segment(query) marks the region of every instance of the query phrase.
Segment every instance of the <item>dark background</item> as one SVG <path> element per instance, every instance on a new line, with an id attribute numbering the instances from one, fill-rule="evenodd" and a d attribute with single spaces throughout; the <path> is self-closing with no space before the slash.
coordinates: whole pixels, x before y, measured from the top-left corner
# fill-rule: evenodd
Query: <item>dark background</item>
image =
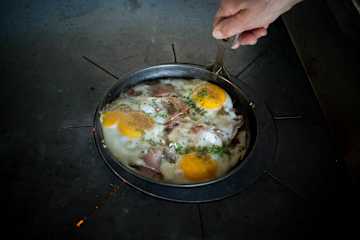
<path id="1" fill-rule="evenodd" d="M 355 230 L 356 220 L 352 221 L 358 210 L 356 198 L 356 172 L 350 163 L 356 163 L 356 153 L 347 162 L 344 157 L 344 145 L 356 152 L 355 140 L 347 141 L 338 137 L 343 125 L 354 137 L 356 122 L 351 113 L 357 112 L 357 82 L 350 79 L 357 79 L 356 39 L 342 31 L 333 13 L 325 1 L 309 1 L 297 7 L 270 26 L 268 36 L 260 40 L 256 46 L 245 46 L 227 53 L 225 63 L 231 73 L 246 83 L 263 98 L 273 115 L 277 130 L 278 146 L 274 157 L 274 164 L 252 185 L 234 197 L 217 202 L 202 204 L 180 204 L 157 199 L 134 190 L 114 176 L 97 154 L 92 137 L 92 119 L 97 105 L 109 88 L 118 80 L 86 61 L 85 56 L 120 78 L 130 72 L 156 64 L 174 62 L 174 48 L 177 61 L 206 65 L 213 62 L 216 46 L 211 36 L 212 18 L 217 8 L 217 1 L 183 1 L 97 0 L 37 1 L 2 1 L 0 13 L 0 45 L 1 97 L 0 154 L 3 191 L 1 199 L 5 232 L 16 238 L 39 239 L 226 239 L 230 238 L 253 239 L 303 239 L 311 237 L 349 236 Z M 340 119 L 333 105 L 323 103 L 339 102 L 346 110 Z M 302 21 L 308 8 L 317 9 L 319 14 L 308 14 L 307 19 L 313 19 L 311 23 Z M 339 34 L 329 42 L 322 41 L 333 31 Z M 75 226 L 80 219 L 86 220 L 79 228 Z M 335 58 L 328 46 L 335 46 Z M 338 60 L 328 64 L 332 57 Z M 336 82 L 338 78 L 343 78 L 343 82 Z M 346 68 L 338 67 L 345 63 Z M 309 61 L 313 62 L 309 70 Z"/>

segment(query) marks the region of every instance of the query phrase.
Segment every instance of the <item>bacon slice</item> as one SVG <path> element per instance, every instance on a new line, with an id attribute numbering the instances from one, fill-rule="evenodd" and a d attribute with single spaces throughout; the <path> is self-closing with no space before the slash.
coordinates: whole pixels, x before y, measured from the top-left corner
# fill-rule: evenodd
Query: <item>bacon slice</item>
<path id="1" fill-rule="evenodd" d="M 154 170 L 145 166 L 141 166 L 135 165 L 137 166 L 131 166 L 136 169 L 139 174 L 143 176 L 158 180 L 161 180 L 162 176 L 162 174 L 161 173 Z"/>
<path id="2" fill-rule="evenodd" d="M 163 102 L 165 107 L 170 115 L 172 115 L 180 112 L 183 113 L 187 113 L 189 110 L 188 106 L 180 99 L 177 97 L 167 97 Z"/>
<path id="3" fill-rule="evenodd" d="M 152 148 L 150 149 L 149 149 L 148 153 L 143 156 L 143 159 L 146 165 L 153 170 L 157 172 L 160 172 L 160 168 L 161 158 L 163 157 L 163 153 L 162 149 L 156 148 Z"/>
<path id="4" fill-rule="evenodd" d="M 202 125 L 197 124 L 199 125 L 195 125 L 191 127 L 191 131 L 195 134 L 200 132 L 200 131 L 204 129 L 204 126 Z"/>
<path id="5" fill-rule="evenodd" d="M 169 84 L 154 84 L 156 85 L 151 85 L 150 89 L 151 89 L 152 96 L 157 97 L 165 97 L 170 95 L 175 92 L 175 87 L 173 85 Z"/>
<path id="6" fill-rule="evenodd" d="M 127 90 L 127 95 L 130 96 L 139 96 L 143 93 L 142 92 L 138 91 L 136 91 L 132 88 L 131 88 Z"/>

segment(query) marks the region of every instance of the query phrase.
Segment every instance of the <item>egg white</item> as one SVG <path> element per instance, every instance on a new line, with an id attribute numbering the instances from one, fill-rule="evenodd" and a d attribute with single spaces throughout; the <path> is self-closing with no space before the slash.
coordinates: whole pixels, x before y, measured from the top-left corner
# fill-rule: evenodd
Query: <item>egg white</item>
<path id="1" fill-rule="evenodd" d="M 161 125 L 166 123 L 168 116 L 166 108 L 164 106 L 161 98 L 149 97 L 140 97 L 139 100 L 139 105 L 138 107 L 139 111 L 142 111 L 152 118 L 155 122 Z"/>
<path id="2" fill-rule="evenodd" d="M 105 145 L 115 157 L 119 159 L 123 162 L 127 164 L 135 163 L 140 157 L 146 148 L 148 147 L 146 143 L 143 142 L 139 139 L 131 139 L 125 136 L 121 136 L 118 131 L 116 125 L 111 127 L 102 127 L 104 137 Z"/>

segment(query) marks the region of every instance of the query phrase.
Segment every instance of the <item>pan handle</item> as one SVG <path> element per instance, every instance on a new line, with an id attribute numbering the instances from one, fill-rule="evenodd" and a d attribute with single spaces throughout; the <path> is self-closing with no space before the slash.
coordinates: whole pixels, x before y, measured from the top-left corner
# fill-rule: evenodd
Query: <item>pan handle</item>
<path id="1" fill-rule="evenodd" d="M 228 71 L 226 69 L 224 65 L 224 58 L 225 50 L 227 49 L 231 49 L 231 48 L 237 41 L 239 37 L 239 33 L 230 38 L 225 39 L 217 40 L 217 50 L 215 60 L 215 62 L 206 68 L 208 70 L 214 73 L 218 76 L 219 75 L 229 80 L 230 79 L 230 75 Z"/>

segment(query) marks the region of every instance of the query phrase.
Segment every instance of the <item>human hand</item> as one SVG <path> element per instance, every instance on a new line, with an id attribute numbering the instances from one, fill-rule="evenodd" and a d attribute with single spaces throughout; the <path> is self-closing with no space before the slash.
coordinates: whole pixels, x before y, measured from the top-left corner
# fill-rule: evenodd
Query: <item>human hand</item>
<path id="1" fill-rule="evenodd" d="M 268 26 L 278 18 L 282 14 L 290 9 L 296 4 L 303 0 L 221 0 L 219 9 L 214 18 L 213 29 L 213 36 L 217 39 L 223 39 L 228 38 L 239 33 L 239 37 L 231 48 L 235 49 L 242 45 L 255 45 L 258 39 L 266 35 Z"/>

